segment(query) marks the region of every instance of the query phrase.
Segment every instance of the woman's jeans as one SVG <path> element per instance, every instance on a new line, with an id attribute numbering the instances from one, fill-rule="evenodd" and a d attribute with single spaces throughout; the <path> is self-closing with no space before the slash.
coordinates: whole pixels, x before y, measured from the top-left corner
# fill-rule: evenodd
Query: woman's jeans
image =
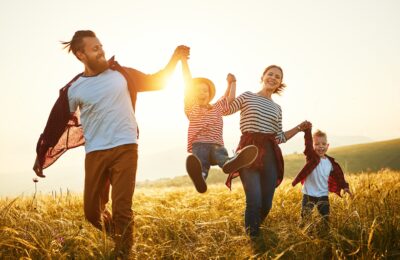
<path id="1" fill-rule="evenodd" d="M 277 181 L 278 171 L 276 159 L 272 144 L 269 141 L 266 145 L 266 153 L 263 159 L 263 168 L 261 171 L 249 168 L 245 168 L 240 171 L 240 176 L 246 197 L 245 224 L 246 232 L 252 237 L 257 237 L 259 234 L 259 229 L 261 224 L 267 216 L 272 206 L 272 202 Z"/>
<path id="2" fill-rule="evenodd" d="M 217 165 L 222 168 L 226 161 L 229 159 L 227 149 L 223 146 L 218 144 L 206 143 L 194 143 L 192 147 L 192 152 L 200 161 L 202 166 L 202 170 L 204 179 L 206 179 L 211 165 Z"/>

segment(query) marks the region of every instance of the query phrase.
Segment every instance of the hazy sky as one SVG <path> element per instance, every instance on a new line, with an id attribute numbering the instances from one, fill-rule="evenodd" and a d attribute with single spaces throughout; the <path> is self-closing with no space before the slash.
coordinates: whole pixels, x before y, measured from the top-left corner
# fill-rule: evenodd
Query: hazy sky
<path id="1" fill-rule="evenodd" d="M 75 30 L 86 29 L 94 30 L 104 46 L 108 58 L 114 55 L 121 64 L 133 67 L 147 73 L 155 72 L 165 65 L 177 45 L 184 44 L 191 47 L 190 64 L 193 76 L 204 76 L 213 80 L 217 87 L 217 97 L 224 93 L 226 85 L 225 79 L 228 72 L 234 73 L 238 80 L 237 95 L 247 90 L 256 91 L 260 88 L 259 79 L 264 68 L 271 64 L 279 64 L 284 70 L 284 80 L 288 87 L 281 97 L 273 98 L 283 108 L 283 125 L 286 130 L 306 119 L 312 121 L 315 127 L 327 131 L 329 136 L 344 137 L 361 137 L 371 140 L 385 140 L 400 137 L 400 76 L 400 1 L 341 0 L 311 1 L 219 1 L 213 0 L 191 1 L 72 1 L 39 0 L 35 1 L 0 1 L 0 83 L 1 87 L 0 104 L 3 113 L 0 133 L 2 152 L 0 158 L 0 195 L 30 193 L 33 189 L 32 179 L 35 175 L 31 169 L 34 161 L 36 142 L 46 123 L 50 110 L 58 95 L 58 90 L 75 75 L 83 70 L 82 64 L 72 55 L 63 50 L 59 42 L 70 40 Z M 154 179 L 185 174 L 186 136 L 188 123 L 183 113 L 182 83 L 179 65 L 167 88 L 159 92 L 138 94 L 137 117 L 141 131 L 138 180 Z M 53 189 L 66 188 L 82 191 L 84 152 L 82 147 L 68 152 L 44 173 L 49 176 L 38 183 L 43 192 Z M 238 114 L 224 119 L 224 138 L 229 151 L 235 148 L 240 136 Z M 282 146 L 284 153 L 301 151 L 302 147 L 293 148 L 289 143 Z M 298 135 L 291 143 L 301 144 L 302 136 Z"/>

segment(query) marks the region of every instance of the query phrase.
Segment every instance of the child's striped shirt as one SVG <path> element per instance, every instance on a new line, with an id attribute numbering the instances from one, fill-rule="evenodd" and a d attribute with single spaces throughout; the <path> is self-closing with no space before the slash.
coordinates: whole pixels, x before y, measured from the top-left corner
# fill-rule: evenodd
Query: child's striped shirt
<path id="1" fill-rule="evenodd" d="M 227 98 L 223 97 L 213 105 L 206 107 L 200 106 L 196 104 L 188 107 L 185 103 L 185 113 L 189 120 L 188 138 L 187 151 L 191 153 L 193 143 L 201 142 L 204 143 L 211 143 L 223 145 L 223 121 L 222 117 L 229 109 Z"/>

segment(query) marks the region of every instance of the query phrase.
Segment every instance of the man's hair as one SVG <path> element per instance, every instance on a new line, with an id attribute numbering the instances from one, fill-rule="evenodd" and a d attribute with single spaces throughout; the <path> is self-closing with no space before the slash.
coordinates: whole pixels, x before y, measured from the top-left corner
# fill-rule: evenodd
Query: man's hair
<path id="1" fill-rule="evenodd" d="M 83 39 L 86 37 L 96 37 L 95 33 L 93 31 L 89 30 L 79 30 L 81 31 L 76 31 L 71 41 L 65 42 L 60 42 L 64 45 L 64 49 L 67 49 L 69 53 L 70 52 L 72 51 L 75 56 L 78 51 L 82 51 L 83 52 L 84 45 L 83 43 Z"/>
<path id="2" fill-rule="evenodd" d="M 323 137 L 327 138 L 327 134 L 324 132 L 318 129 L 319 130 L 316 130 L 313 134 L 313 138 L 316 137 Z"/>

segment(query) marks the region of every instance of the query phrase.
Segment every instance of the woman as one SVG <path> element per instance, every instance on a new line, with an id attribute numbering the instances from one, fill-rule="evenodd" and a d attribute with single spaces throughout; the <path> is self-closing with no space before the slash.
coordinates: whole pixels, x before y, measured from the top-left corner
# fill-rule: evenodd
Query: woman
<path id="1" fill-rule="evenodd" d="M 256 160 L 250 167 L 240 170 L 240 178 L 242 182 L 246 197 L 245 224 L 246 231 L 253 239 L 259 236 L 259 228 L 271 209 L 273 197 L 275 189 L 281 182 L 283 178 L 283 159 L 281 151 L 278 145 L 287 141 L 299 132 L 305 130 L 310 123 L 305 121 L 288 131 L 282 132 L 282 114 L 281 107 L 272 100 L 272 94 L 280 94 L 286 86 L 282 83 L 283 77 L 283 71 L 279 66 L 271 65 L 265 69 L 261 78 L 262 88 L 258 93 L 253 93 L 248 91 L 242 94 L 233 101 L 230 105 L 230 111 L 226 114 L 232 114 L 240 110 L 240 129 L 242 134 L 238 148 L 239 150 L 248 145 L 254 145 L 258 147 L 259 152 Z M 237 174 L 230 174 L 226 183 L 229 188 L 233 177 L 237 177 Z"/>

